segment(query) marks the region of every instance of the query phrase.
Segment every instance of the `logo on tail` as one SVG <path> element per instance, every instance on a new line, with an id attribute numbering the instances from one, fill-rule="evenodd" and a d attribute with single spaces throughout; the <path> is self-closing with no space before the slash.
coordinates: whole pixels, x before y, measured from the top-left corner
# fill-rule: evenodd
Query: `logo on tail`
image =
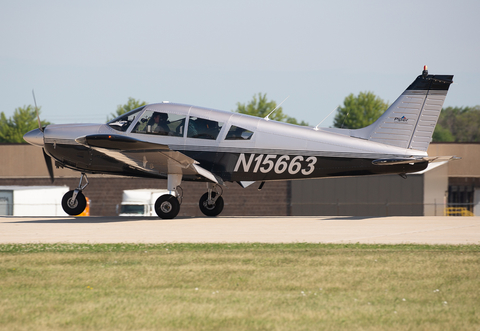
<path id="1" fill-rule="evenodd" d="M 394 118 L 394 122 L 406 122 L 409 120 L 404 116 L 400 117 L 396 117 Z"/>

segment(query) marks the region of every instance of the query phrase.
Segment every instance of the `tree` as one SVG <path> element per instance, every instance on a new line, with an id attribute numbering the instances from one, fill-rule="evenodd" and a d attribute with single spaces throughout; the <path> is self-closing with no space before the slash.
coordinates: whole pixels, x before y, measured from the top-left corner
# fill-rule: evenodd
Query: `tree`
<path id="1" fill-rule="evenodd" d="M 480 142 L 480 106 L 475 106 L 473 107 L 447 107 L 441 110 L 438 122 L 433 135 L 433 141 L 438 142 Z"/>
<path id="2" fill-rule="evenodd" d="M 303 126 L 307 126 L 310 125 L 306 122 L 302 120 L 303 121 L 299 122 L 294 118 L 292 117 L 287 117 L 286 121 L 285 122 L 292 124 Z"/>
<path id="3" fill-rule="evenodd" d="M 252 100 L 247 104 L 245 104 L 238 102 L 237 104 L 237 108 L 235 112 L 249 115 L 259 117 L 265 117 L 273 110 L 277 107 L 276 101 L 268 101 L 266 95 L 267 94 L 258 93 L 258 96 L 254 95 Z M 283 113 L 282 107 L 278 107 L 269 117 L 269 119 L 277 121 L 285 122 L 298 125 L 308 126 L 308 123 L 301 121 L 300 123 L 294 118 L 287 115 Z"/>
<path id="4" fill-rule="evenodd" d="M 23 135 L 28 132 L 34 129 L 38 128 L 37 115 L 35 109 L 31 104 L 27 106 L 21 107 L 16 108 L 12 117 L 8 118 L 8 120 L 3 111 L 0 115 L 0 143 L 26 143 L 23 139 Z M 41 121 L 41 125 L 45 126 L 51 123 L 45 121 Z"/>
<path id="5" fill-rule="evenodd" d="M 353 93 L 347 96 L 344 100 L 344 106 L 338 108 L 337 113 L 334 119 L 334 127 L 341 128 L 356 129 L 366 127 L 374 122 L 387 110 L 389 106 L 388 102 L 384 102 L 381 98 L 377 97 L 373 92 L 360 92 L 357 97 Z"/>
<path id="6" fill-rule="evenodd" d="M 109 117 L 108 116 L 107 121 L 109 121 L 117 117 L 137 108 L 144 106 L 148 103 L 144 101 L 137 100 L 131 97 L 129 97 L 127 103 L 123 105 L 118 105 L 117 108 L 116 113 L 111 113 Z"/>
<path id="7" fill-rule="evenodd" d="M 444 128 L 442 125 L 438 124 L 436 126 L 432 137 L 432 141 L 435 142 L 454 142 L 455 138 L 448 128 Z"/>

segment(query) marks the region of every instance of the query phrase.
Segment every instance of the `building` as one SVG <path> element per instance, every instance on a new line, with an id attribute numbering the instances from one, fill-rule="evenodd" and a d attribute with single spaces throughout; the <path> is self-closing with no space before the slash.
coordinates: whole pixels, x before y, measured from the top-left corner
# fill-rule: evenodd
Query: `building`
<path id="1" fill-rule="evenodd" d="M 457 207 L 466 208 L 477 216 L 480 216 L 480 166 L 480 143 L 435 143 L 430 145 L 428 151 L 429 155 L 455 155 L 461 157 L 461 160 L 453 161 L 448 163 L 448 181 L 449 185 L 448 192 L 448 205 L 452 207 Z"/>
<path id="2" fill-rule="evenodd" d="M 352 177 L 329 178 L 297 181 L 291 183 L 291 206 L 292 215 L 374 216 L 439 216 L 444 214 L 444 207 L 448 192 L 447 162 L 431 163 L 427 169 L 419 173 L 409 174 L 406 179 L 396 175 L 383 175 Z"/>

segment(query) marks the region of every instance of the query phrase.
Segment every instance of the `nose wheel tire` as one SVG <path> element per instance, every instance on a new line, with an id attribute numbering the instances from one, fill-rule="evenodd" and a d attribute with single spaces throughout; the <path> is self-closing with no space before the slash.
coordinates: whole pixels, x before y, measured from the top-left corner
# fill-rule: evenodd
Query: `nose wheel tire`
<path id="1" fill-rule="evenodd" d="M 213 217 L 219 215 L 222 211 L 224 207 L 224 202 L 222 196 L 219 196 L 214 203 L 208 201 L 208 193 L 206 193 L 200 198 L 199 205 L 200 209 L 204 215 Z M 214 199 L 217 193 L 215 192 L 211 192 L 212 200 Z"/>
<path id="2" fill-rule="evenodd" d="M 73 215 L 72 216 L 81 214 L 85 209 L 87 205 L 86 199 L 82 192 L 78 192 L 77 196 L 76 196 L 75 200 L 72 199 L 74 191 L 72 190 L 71 190 L 64 195 L 62 199 L 62 207 L 65 212 L 69 215 Z"/>
<path id="3" fill-rule="evenodd" d="M 155 205 L 155 211 L 160 218 L 165 219 L 171 219 L 175 218 L 178 214 L 180 209 L 180 204 L 178 200 L 174 195 L 166 194 L 161 196 L 156 200 Z"/>

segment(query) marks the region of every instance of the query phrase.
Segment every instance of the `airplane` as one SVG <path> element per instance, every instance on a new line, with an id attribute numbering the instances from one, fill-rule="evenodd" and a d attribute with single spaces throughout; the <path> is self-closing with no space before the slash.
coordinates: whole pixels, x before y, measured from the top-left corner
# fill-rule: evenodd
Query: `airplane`
<path id="1" fill-rule="evenodd" d="M 81 173 L 78 187 L 66 193 L 62 200 L 62 207 L 68 215 L 78 215 L 86 208 L 86 200 L 82 192 L 88 184 L 87 174 L 102 174 L 167 179 L 168 194 L 160 196 L 155 204 L 156 214 L 163 219 L 173 219 L 178 215 L 183 197 L 181 181 L 195 181 L 206 182 L 206 193 L 200 198 L 199 207 L 205 216 L 217 216 L 223 211 L 222 187 L 229 183 L 238 182 L 243 188 L 260 181 L 259 190 L 267 181 L 292 180 L 340 176 L 355 176 L 385 174 L 398 174 L 406 179 L 406 174 L 424 170 L 430 162 L 451 159 L 455 157 L 429 157 L 426 152 L 450 85 L 453 81 L 453 75 L 429 75 L 426 65 L 422 73 L 417 77 L 376 122 L 360 129 L 322 128 L 300 126 L 242 114 L 168 102 L 151 104 L 137 108 L 104 124 L 66 124 L 41 126 L 37 111 L 39 127 L 25 134 L 24 139 L 29 143 L 42 148 L 50 178 L 54 180 L 52 158 L 57 167 L 73 169 Z"/>

